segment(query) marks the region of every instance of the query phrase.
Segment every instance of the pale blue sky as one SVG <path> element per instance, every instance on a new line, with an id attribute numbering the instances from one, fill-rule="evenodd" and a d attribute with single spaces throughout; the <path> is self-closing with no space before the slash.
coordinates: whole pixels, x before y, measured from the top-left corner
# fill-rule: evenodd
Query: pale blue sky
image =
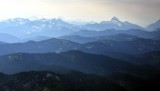
<path id="1" fill-rule="evenodd" d="M 130 21 L 130 22 L 138 24 L 142 26 L 146 26 L 146 25 L 159 19 L 160 17 L 160 0 L 0 0 L 0 20 L 9 19 L 7 18 L 24 17 L 30 17 L 49 18 L 53 18 L 62 17 L 67 20 L 76 20 L 93 21 L 97 21 L 110 20 L 113 16 L 117 16 L 119 18 L 124 21 Z"/>

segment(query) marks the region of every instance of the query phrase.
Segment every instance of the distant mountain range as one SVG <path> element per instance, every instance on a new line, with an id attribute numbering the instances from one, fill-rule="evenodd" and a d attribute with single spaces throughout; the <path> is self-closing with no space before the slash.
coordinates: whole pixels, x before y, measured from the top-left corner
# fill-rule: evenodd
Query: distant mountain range
<path id="1" fill-rule="evenodd" d="M 124 22 L 120 21 L 118 18 L 114 17 L 110 20 L 112 21 L 103 21 L 99 23 L 91 23 L 89 22 L 85 24 L 79 24 L 71 23 L 64 21 L 61 19 L 43 19 L 31 20 L 23 18 L 19 18 L 11 19 L 3 21 L 0 22 L 0 33 L 5 33 L 18 37 L 22 39 L 29 37 L 42 36 L 54 37 L 58 37 L 70 34 L 77 31 L 84 30 L 92 30 L 101 31 L 110 29 L 121 30 L 127 30 L 134 29 L 145 30 L 153 31 L 159 29 L 159 21 L 150 25 L 146 28 L 143 28 L 135 24 L 130 23 L 126 21 Z"/>
<path id="2" fill-rule="evenodd" d="M 87 24 L 83 27 L 86 29 L 89 30 L 98 30 L 99 31 L 109 29 L 121 30 L 136 29 L 143 29 L 143 28 L 135 24 L 130 23 L 126 21 L 124 22 L 120 21 L 117 17 L 114 17 L 110 20 L 112 21 L 105 21 L 98 23 L 91 24 Z"/>
<path id="3" fill-rule="evenodd" d="M 58 19 L 44 19 L 32 20 L 21 18 L 14 18 L 16 19 L 11 19 L 3 21 L 0 22 L 0 33 L 7 33 L 15 36 L 22 37 L 26 36 L 30 36 L 34 37 L 30 34 L 37 34 L 42 36 L 44 35 L 41 35 L 45 30 L 46 34 L 46 35 L 51 36 L 51 35 L 53 36 L 57 36 L 61 35 L 61 33 L 64 34 L 69 33 L 74 31 L 78 30 L 76 26 L 73 25 L 63 21 L 64 20 Z M 51 34 L 47 32 L 52 31 L 52 34 Z M 60 35 L 57 35 L 55 34 L 57 33 Z M 66 33 L 65 32 L 66 30 Z M 39 33 L 41 34 L 38 34 Z"/>

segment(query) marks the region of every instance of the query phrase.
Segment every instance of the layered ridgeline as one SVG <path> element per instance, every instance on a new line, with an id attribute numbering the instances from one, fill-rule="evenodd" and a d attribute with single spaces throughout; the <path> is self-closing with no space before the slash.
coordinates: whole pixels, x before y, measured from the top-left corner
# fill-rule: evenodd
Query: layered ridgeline
<path id="1" fill-rule="evenodd" d="M 84 30 L 78 31 L 68 35 L 64 35 L 66 36 L 70 36 L 77 35 L 85 37 L 90 37 L 105 36 L 114 35 L 121 34 L 125 34 L 139 37 L 149 39 L 159 39 L 160 37 L 159 38 L 160 32 L 159 30 L 150 32 L 142 30 L 136 29 L 131 29 L 123 31 L 123 30 L 108 29 L 107 30 L 99 31 Z"/>
<path id="2" fill-rule="evenodd" d="M 97 54 L 90 54 L 79 51 L 67 51 L 69 52 L 55 53 L 17 53 L 1 56 L 0 57 L 0 70 L 1 72 L 11 74 L 9 73 L 14 73 L 26 71 L 30 71 L 34 70 L 36 71 L 47 70 L 51 70 L 56 71 L 62 73 L 64 73 L 70 70 L 75 70 L 80 71 L 86 73 L 97 74 L 102 75 L 106 75 L 119 72 L 123 72 L 133 74 L 142 75 L 142 76 L 146 74 L 151 71 L 154 72 L 153 70 L 157 71 L 159 68 L 160 63 L 159 60 L 160 52 L 153 52 L 142 54 L 137 56 L 133 56 L 129 58 L 126 54 L 126 57 L 125 57 L 127 60 L 122 59 L 120 60 L 106 56 Z M 149 68 L 154 68 L 149 70 L 148 71 Z M 145 66 L 146 64 L 146 68 Z M 148 64 L 148 68 L 147 66 Z"/>
<path id="3" fill-rule="evenodd" d="M 0 71 L 4 73 L 14 73 L 26 71 L 39 70 L 51 70 L 57 67 L 57 71 L 59 67 L 66 68 L 64 71 L 68 69 L 68 70 L 70 69 L 79 71 L 87 73 L 98 74 L 104 75 L 107 74 L 111 74 L 112 72 L 116 72 L 121 71 L 128 72 L 131 70 L 128 68 L 132 68 L 138 71 L 137 69 L 138 67 L 129 63 L 119 60 L 109 57 L 101 55 L 94 54 L 90 54 L 84 53 L 80 51 L 67 51 L 69 52 L 55 53 L 36 53 L 32 54 L 26 53 L 18 53 L 6 55 L 0 57 Z M 133 73 L 135 72 L 133 71 L 132 71 Z"/>
<path id="4" fill-rule="evenodd" d="M 143 65 L 132 64 L 132 60 L 127 62 L 120 60 L 101 55 L 90 54 L 78 51 L 67 51 L 69 52 L 57 53 L 40 53 L 33 54 L 23 53 L 19 53 L 2 56 L 0 58 L 0 71 L 4 73 L 12 73 L 12 75 L 7 75 L 0 73 L 0 90 L 3 91 L 9 90 L 9 91 L 13 90 L 30 91 L 40 91 L 38 90 L 47 91 L 61 91 L 59 90 L 66 91 L 89 91 L 87 90 L 98 91 L 98 90 L 105 91 L 107 90 L 112 91 L 131 91 L 154 90 L 159 90 L 160 74 L 158 66 L 160 62 L 157 62 L 160 52 L 155 52 L 144 54 L 140 56 L 139 60 L 143 59 L 147 59 L 148 61 L 144 60 Z M 88 75 L 90 74 L 97 74 L 95 75 Z M 31 72 L 25 72 L 27 71 L 33 71 Z M 22 73 L 16 73 L 20 71 Z"/>
<path id="5" fill-rule="evenodd" d="M 87 38 L 89 37 L 84 37 L 87 43 L 82 44 L 78 43 L 77 42 L 82 42 L 81 37 L 79 40 L 75 40 L 76 42 L 71 42 L 73 41 L 62 39 L 53 38 L 49 39 L 40 41 L 30 41 L 22 43 L 14 43 L 10 44 L 6 43 L 1 43 L 0 46 L 0 55 L 4 55 L 8 54 L 21 52 L 30 53 L 40 53 L 57 52 L 62 52 L 72 50 L 79 50 L 90 53 L 102 54 L 107 55 L 111 55 L 114 53 L 134 54 L 138 54 L 155 51 L 160 51 L 160 41 L 158 40 L 148 39 L 140 38 L 135 36 L 127 35 L 120 34 L 120 35 L 97 37 L 93 37 Z"/>
<path id="6" fill-rule="evenodd" d="M 91 23 L 81 24 L 69 23 L 60 19 L 42 19 L 32 20 L 20 18 L 6 20 L 0 22 L 0 72 L 2 72 L 0 75 L 0 91 L 132 91 L 155 90 L 159 90 L 160 74 L 160 38 L 159 21 L 156 22 L 150 25 L 146 28 L 143 28 L 135 24 L 130 23 L 126 21 L 124 22 L 115 17 L 114 17 L 109 21 L 105 21 L 98 23 Z"/>

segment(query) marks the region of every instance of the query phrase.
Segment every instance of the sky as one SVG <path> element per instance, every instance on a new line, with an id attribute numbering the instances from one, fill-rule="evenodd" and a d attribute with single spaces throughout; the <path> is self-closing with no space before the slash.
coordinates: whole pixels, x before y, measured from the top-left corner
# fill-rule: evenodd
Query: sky
<path id="1" fill-rule="evenodd" d="M 105 21 L 109 20 L 114 16 L 118 17 L 120 20 L 125 21 L 129 21 L 136 24 L 143 26 L 145 26 L 156 21 L 156 20 L 160 19 L 160 0 L 0 0 L 0 20 L 5 20 L 5 19 L 18 17 L 25 18 L 31 18 L 35 17 L 42 18 L 62 18 L 68 20 L 72 20 L 91 21 L 97 21 L 95 22 Z"/>

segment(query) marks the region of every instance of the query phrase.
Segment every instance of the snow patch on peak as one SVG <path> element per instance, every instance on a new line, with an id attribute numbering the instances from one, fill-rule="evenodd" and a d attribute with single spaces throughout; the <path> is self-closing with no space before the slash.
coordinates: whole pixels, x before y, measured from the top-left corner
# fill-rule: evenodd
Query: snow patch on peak
<path id="1" fill-rule="evenodd" d="M 121 27 L 123 23 L 123 22 L 120 21 L 117 17 L 113 17 L 111 20 L 112 23 L 117 25 Z"/>

